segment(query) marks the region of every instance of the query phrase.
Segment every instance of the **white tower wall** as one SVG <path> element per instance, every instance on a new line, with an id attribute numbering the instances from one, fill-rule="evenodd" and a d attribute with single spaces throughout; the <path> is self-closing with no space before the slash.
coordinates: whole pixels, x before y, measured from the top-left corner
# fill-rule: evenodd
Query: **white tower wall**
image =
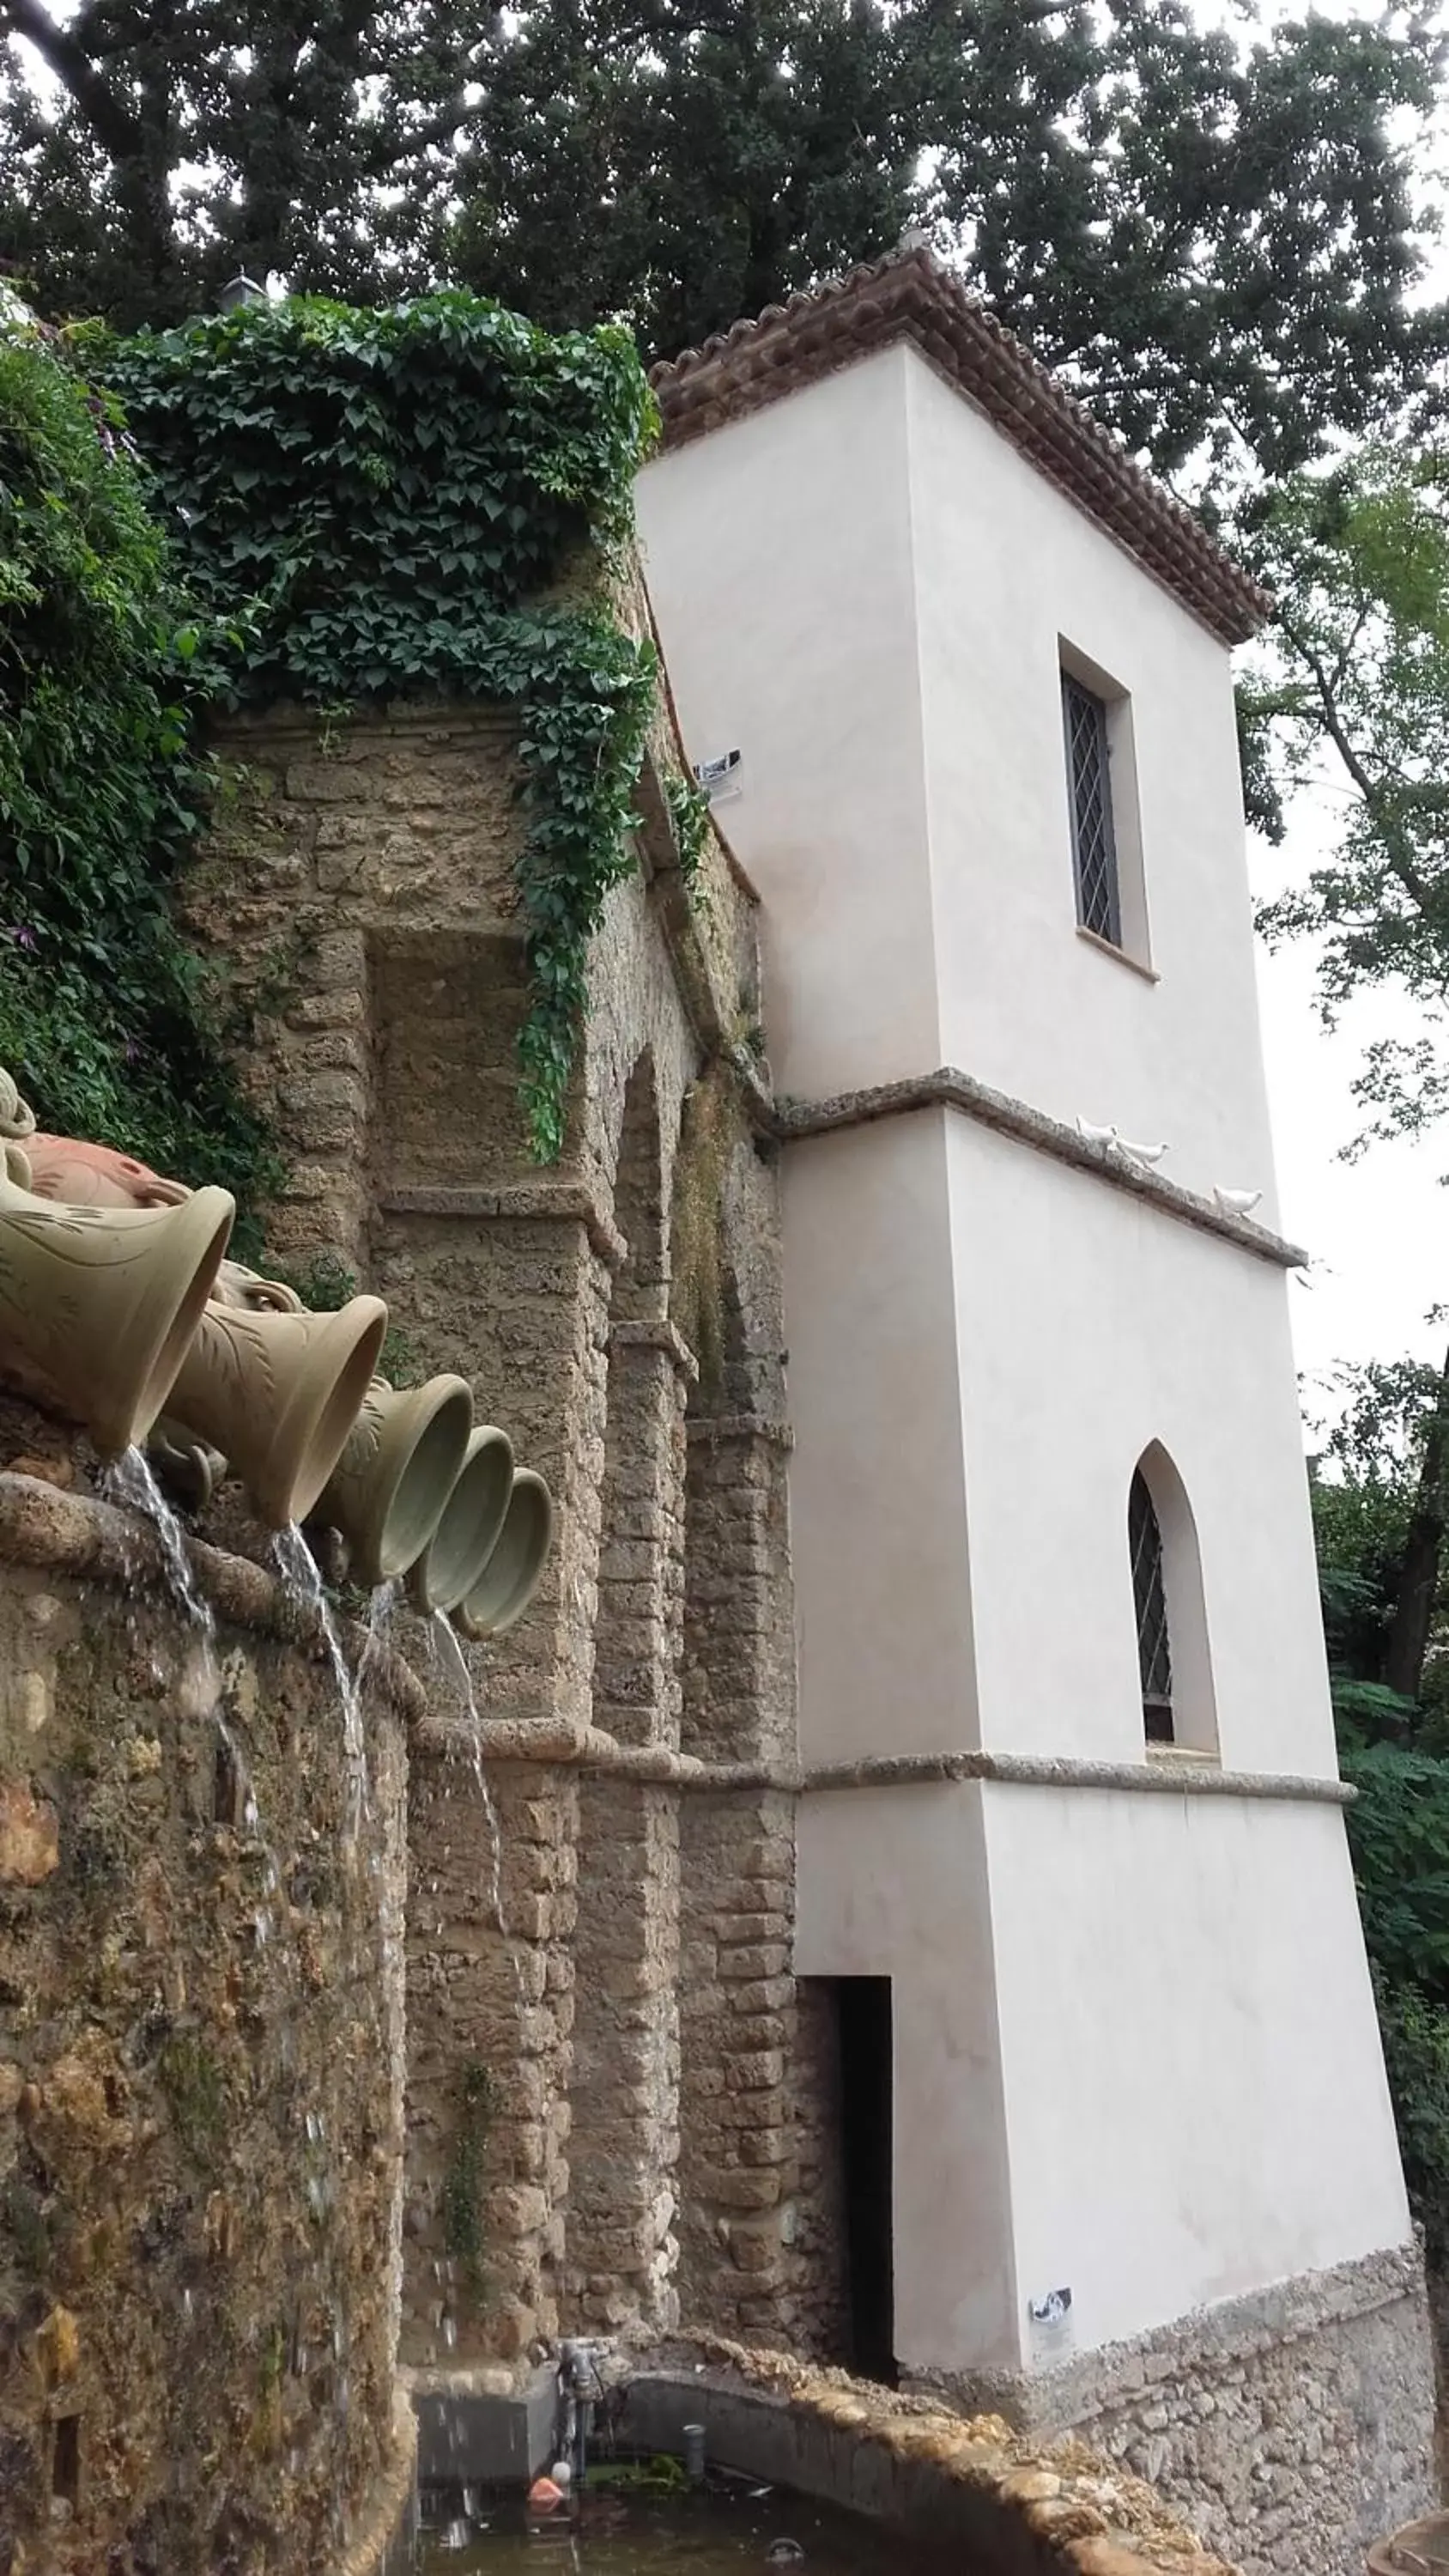
<path id="1" fill-rule="evenodd" d="M 892 346 L 663 455 L 640 479 L 645 562 L 686 741 L 697 759 L 739 746 L 744 790 L 719 817 L 762 897 L 768 1037 L 778 1091 L 813 1106 L 786 1140 L 783 1195 L 801 1746 L 798 1971 L 893 1980 L 895 2349 L 903 2369 L 993 2398 L 1013 2373 L 1017 2409 L 1145 2440 L 1133 2409 L 1175 2369 L 1188 2422 L 1229 2350 L 1264 2407 L 1245 2457 L 1275 2419 L 1271 2355 L 1290 2315 L 1332 2339 L 1346 2423 L 1367 2424 L 1385 2375 L 1423 2413 L 1422 2307 L 1338 1794 L 1282 1259 L 1223 1234 L 1212 1187 L 1272 1189 L 1228 653 L 1205 626 L 908 346 Z M 1078 931 L 1060 687 L 1062 663 L 1108 699 L 1126 955 Z M 1140 1460 L 1162 1524 L 1177 1743 L 1146 1745 L 1126 1510 Z M 1171 1148 L 1160 1169 L 1180 1195 L 1082 1164 L 1078 1117 Z M 879 1096 L 946 1066 L 968 1077 L 950 1106 Z M 1066 2340 L 1043 2338 L 1029 2302 L 1071 2288 Z"/>

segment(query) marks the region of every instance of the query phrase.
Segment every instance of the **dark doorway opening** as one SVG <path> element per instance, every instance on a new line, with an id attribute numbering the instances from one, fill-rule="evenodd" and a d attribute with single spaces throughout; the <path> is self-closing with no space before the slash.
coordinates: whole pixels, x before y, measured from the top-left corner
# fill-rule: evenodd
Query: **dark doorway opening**
<path id="1" fill-rule="evenodd" d="M 850 2364 L 858 2373 L 889 2385 L 895 2384 L 892 2212 L 893 2182 L 893 2065 L 891 1980 L 887 1977 L 857 1977 L 832 1980 L 838 2031 L 839 2090 Z"/>

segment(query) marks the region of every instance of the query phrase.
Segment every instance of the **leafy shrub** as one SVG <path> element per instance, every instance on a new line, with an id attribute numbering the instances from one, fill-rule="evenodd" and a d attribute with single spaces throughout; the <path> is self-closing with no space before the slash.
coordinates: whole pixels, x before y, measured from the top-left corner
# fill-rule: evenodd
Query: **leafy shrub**
<path id="1" fill-rule="evenodd" d="M 1413 1985 L 1395 1986 L 1376 1970 L 1374 1982 L 1387 2071 L 1406 2181 L 1414 2210 L 1424 2226 L 1430 2259 L 1438 2268 L 1449 2264 L 1449 2007 L 1430 1999 Z"/>
<path id="2" fill-rule="evenodd" d="M 1392 1985 L 1413 1983 L 1449 2008 L 1449 1761 L 1383 1741 L 1343 1755 L 1342 1770 L 1359 1794 L 1348 1812 L 1348 1831 L 1370 1957 Z"/>
<path id="3" fill-rule="evenodd" d="M 0 1053 L 45 1126 L 110 1142 L 194 1183 L 216 1180 L 250 1202 L 275 1174 L 260 1124 L 241 1096 L 218 1045 L 216 1000 L 172 916 L 172 887 L 206 812 L 211 779 L 193 740 L 208 638 L 188 613 L 114 405 L 83 380 L 58 337 L 16 317 L 0 319 Z"/>

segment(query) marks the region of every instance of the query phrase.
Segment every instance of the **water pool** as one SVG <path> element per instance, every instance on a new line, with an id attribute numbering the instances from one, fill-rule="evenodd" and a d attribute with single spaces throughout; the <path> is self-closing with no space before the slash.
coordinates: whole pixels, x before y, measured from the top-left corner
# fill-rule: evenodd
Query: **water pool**
<path id="1" fill-rule="evenodd" d="M 546 2519 L 533 2518 L 518 2497 L 478 2498 L 442 2498 L 433 2501 L 419 2561 L 425 2576 L 569 2576 L 718 2576 L 742 2576 L 756 2568 L 772 2576 L 908 2576 L 961 2576 L 961 2549 L 923 2540 L 784 2489 L 713 2476 L 707 2488 L 680 2493 L 625 2492 L 594 2484 Z"/>

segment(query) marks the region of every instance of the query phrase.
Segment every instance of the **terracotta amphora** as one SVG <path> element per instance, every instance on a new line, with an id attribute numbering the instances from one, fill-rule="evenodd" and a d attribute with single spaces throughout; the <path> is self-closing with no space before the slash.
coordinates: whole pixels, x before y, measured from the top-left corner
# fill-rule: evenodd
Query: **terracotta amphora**
<path id="1" fill-rule="evenodd" d="M 204 1444 L 222 1453 L 245 1486 L 255 1511 L 270 1528 L 281 1529 L 308 1516 L 342 1456 L 365 1399 L 387 1329 L 387 1309 L 380 1299 L 360 1295 L 339 1310 L 320 1314 L 209 1302 L 179 1375 L 167 1412 Z"/>
<path id="2" fill-rule="evenodd" d="M 0 1375 L 39 1402 L 82 1424 L 103 1456 L 116 1456 L 145 1437 L 167 1402 L 201 1321 L 234 1218 L 234 1200 L 211 1186 L 164 1206 L 72 1204 L 43 1198 L 16 1184 L 8 1175 L 0 1180 Z"/>
<path id="3" fill-rule="evenodd" d="M 141 1162 L 104 1145 L 36 1132 L 23 1139 L 23 1150 L 31 1171 L 30 1187 L 37 1197 L 82 1206 L 118 1208 L 178 1205 L 193 1194 L 182 1184 L 159 1175 Z"/>
<path id="4" fill-rule="evenodd" d="M 401 1576 L 430 1543 L 463 1465 L 472 1424 L 472 1394 L 463 1378 L 444 1374 L 413 1390 L 396 1390 L 382 1378 L 374 1378 L 338 1466 L 316 1504 L 314 1518 L 341 1531 L 346 1540 L 353 1579 L 371 1588 Z"/>
<path id="5" fill-rule="evenodd" d="M 548 1488 L 541 1476 L 527 1469 L 515 1472 L 508 1508 L 498 1539 L 476 1583 L 451 1611 L 453 1622 L 470 1639 L 481 1640 L 501 1635 L 523 1614 L 536 1593 L 548 1559 L 553 1534 L 553 1510 Z"/>
<path id="6" fill-rule="evenodd" d="M 506 1516 L 513 1482 L 513 1452 L 506 1434 L 492 1426 L 478 1426 L 471 1432 L 464 1460 L 432 1539 L 407 1570 L 406 1585 L 410 1604 L 422 1614 L 452 1609 L 479 1581 L 501 1531 Z"/>

